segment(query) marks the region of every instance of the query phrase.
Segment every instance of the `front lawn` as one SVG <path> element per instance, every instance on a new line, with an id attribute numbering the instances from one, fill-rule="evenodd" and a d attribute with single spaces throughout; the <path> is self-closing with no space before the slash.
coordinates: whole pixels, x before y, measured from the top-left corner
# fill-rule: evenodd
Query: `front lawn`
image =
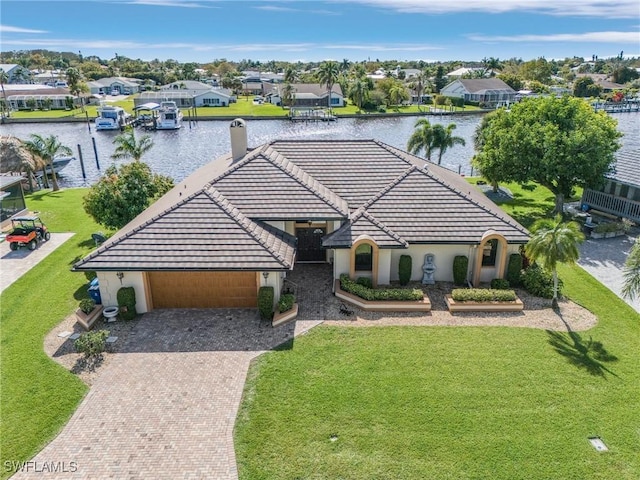
<path id="1" fill-rule="evenodd" d="M 81 298 L 87 297 L 86 287 L 88 282 L 83 274 L 70 272 L 72 264 L 95 247 L 90 235 L 100 229 L 84 212 L 81 201 L 87 189 L 71 189 L 57 192 L 43 191 L 27 196 L 27 206 L 32 210 L 37 210 L 52 232 L 75 232 L 75 235 L 4 291 L 0 297 L 1 312 L 0 329 L 1 388 L 0 397 L 0 466 L 7 461 L 26 461 L 51 440 L 66 423 L 87 391 L 87 387 L 77 377 L 54 362 L 43 352 L 43 341 L 45 334 L 76 309 Z M 10 474 L 3 468 L 1 476 L 5 478 Z M 79 459 L 50 459 L 54 461 L 71 461 Z"/>
<path id="2" fill-rule="evenodd" d="M 605 479 L 637 479 L 640 475 L 638 420 L 640 413 L 639 315 L 578 267 L 562 270 L 568 294 L 596 313 L 600 321 L 596 329 L 571 336 L 541 330 L 514 328 L 389 327 L 357 328 L 320 327 L 294 341 L 293 349 L 264 354 L 252 365 L 236 427 L 236 447 L 241 479 L 309 478 L 390 479 Z M 599 454 L 591 447 L 587 437 L 601 435 L 611 451 Z M 594 342 L 601 342 L 608 359 Z"/>

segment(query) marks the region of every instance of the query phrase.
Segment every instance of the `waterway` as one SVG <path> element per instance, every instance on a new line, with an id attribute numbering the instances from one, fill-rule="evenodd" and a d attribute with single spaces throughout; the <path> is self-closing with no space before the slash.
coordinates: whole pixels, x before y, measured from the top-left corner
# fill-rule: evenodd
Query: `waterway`
<path id="1" fill-rule="evenodd" d="M 405 117 L 379 118 L 343 118 L 333 122 L 292 122 L 288 120 L 247 120 L 248 143 L 251 148 L 278 139 L 375 139 L 404 150 L 418 117 Z M 148 133 L 153 139 L 154 147 L 142 157 L 155 172 L 170 176 L 178 183 L 197 168 L 230 151 L 229 121 L 225 120 L 198 121 L 190 126 L 187 121 L 182 129 L 175 131 L 157 131 Z M 97 131 L 91 126 L 91 134 L 86 123 L 32 123 L 1 125 L 2 134 L 27 139 L 30 134 L 57 135 L 62 144 L 69 146 L 78 158 L 78 144 L 81 149 L 85 167 L 86 179 L 82 175 L 80 161 L 71 162 L 61 173 L 60 182 L 62 187 L 76 187 L 90 185 L 96 181 L 108 166 L 115 162 L 110 158 L 116 148 L 112 141 L 119 132 Z M 469 176 L 472 172 L 470 162 L 474 154 L 473 137 L 482 114 L 459 116 L 428 116 L 431 123 L 456 124 L 454 134 L 466 140 L 466 146 L 457 145 L 446 151 L 442 160 L 442 166 Z M 624 134 L 622 150 L 640 149 L 640 113 L 621 113 L 612 115 L 618 122 L 618 129 Z M 92 137 L 95 141 L 100 170 L 97 166 Z M 140 130 L 139 135 L 148 134 Z"/>

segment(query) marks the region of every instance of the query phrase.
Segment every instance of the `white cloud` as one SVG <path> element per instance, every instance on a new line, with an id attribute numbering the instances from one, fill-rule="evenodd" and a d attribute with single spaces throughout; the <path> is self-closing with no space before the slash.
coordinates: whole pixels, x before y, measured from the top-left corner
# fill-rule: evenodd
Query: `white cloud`
<path id="1" fill-rule="evenodd" d="M 474 35 L 468 35 L 469 39 L 474 41 L 495 42 L 587 42 L 610 43 L 637 43 L 640 34 L 637 32 L 620 32 L 611 31 L 607 32 L 596 32 L 540 35 L 534 34 L 527 34 L 511 36 L 496 36 Z"/>
<path id="2" fill-rule="evenodd" d="M 6 25 L 0 25 L 0 33 L 28 33 L 35 34 L 44 33 L 48 33 L 47 31 L 41 30 L 31 29 L 25 28 Z"/>
<path id="3" fill-rule="evenodd" d="M 611 18 L 638 18 L 638 0 L 619 0 L 608 2 L 600 0 L 496 0 L 489 1 L 483 0 L 458 0 L 440 1 L 414 0 L 340 0 L 393 10 L 402 13 L 414 13 L 433 14 L 478 12 L 497 13 L 514 12 L 518 11 L 529 12 L 558 16 L 585 16 Z"/>

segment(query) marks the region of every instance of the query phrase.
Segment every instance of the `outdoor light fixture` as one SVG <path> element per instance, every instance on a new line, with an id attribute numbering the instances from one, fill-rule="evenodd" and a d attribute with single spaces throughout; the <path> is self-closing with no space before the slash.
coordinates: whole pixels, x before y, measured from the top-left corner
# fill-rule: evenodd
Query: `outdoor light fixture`
<path id="1" fill-rule="evenodd" d="M 267 280 L 269 276 L 269 272 L 263 272 L 262 274 L 266 282 L 266 280 Z"/>
<path id="2" fill-rule="evenodd" d="M 122 280 L 124 276 L 124 273 L 122 272 L 117 272 L 116 275 L 118 279 L 119 279 L 121 284 L 122 284 Z"/>

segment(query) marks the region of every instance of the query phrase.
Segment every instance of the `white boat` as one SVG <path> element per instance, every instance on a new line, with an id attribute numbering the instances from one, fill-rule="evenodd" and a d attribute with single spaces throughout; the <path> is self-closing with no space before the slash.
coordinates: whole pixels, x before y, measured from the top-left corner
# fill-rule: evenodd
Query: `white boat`
<path id="1" fill-rule="evenodd" d="M 181 128 L 183 119 L 183 114 L 178 107 L 175 101 L 162 101 L 158 110 L 158 116 L 155 127 L 158 130 L 172 130 Z"/>
<path id="2" fill-rule="evenodd" d="M 131 115 L 122 108 L 117 106 L 107 105 L 103 103 L 97 109 L 98 116 L 95 120 L 95 124 L 96 130 L 119 130 L 130 122 Z"/>
<path id="3" fill-rule="evenodd" d="M 76 160 L 76 157 L 69 155 L 70 156 L 64 155 L 56 155 L 53 159 L 53 171 L 57 174 L 63 169 L 72 161 Z M 51 168 L 48 164 L 46 167 L 46 172 L 51 175 Z"/>

